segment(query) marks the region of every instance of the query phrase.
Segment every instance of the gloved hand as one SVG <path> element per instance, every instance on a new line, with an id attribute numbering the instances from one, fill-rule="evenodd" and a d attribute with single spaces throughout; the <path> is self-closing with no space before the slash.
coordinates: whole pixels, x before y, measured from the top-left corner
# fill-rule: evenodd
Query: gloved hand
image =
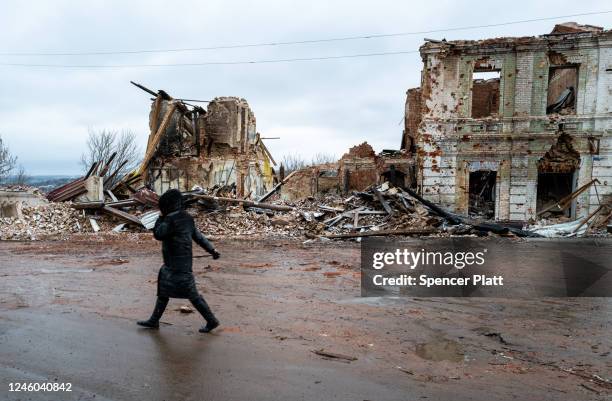
<path id="1" fill-rule="evenodd" d="M 214 260 L 219 259 L 221 255 L 220 254 L 218 251 L 214 250 L 211 253 L 212 256 Z"/>

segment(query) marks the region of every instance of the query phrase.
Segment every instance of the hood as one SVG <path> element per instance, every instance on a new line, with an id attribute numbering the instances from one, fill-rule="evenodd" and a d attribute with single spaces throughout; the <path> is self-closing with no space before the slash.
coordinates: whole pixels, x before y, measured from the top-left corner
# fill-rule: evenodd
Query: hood
<path id="1" fill-rule="evenodd" d="M 183 205 L 183 199 L 182 195 L 180 191 L 176 189 L 170 189 L 163 194 L 159 199 L 159 208 L 163 216 L 168 214 L 181 209 Z"/>

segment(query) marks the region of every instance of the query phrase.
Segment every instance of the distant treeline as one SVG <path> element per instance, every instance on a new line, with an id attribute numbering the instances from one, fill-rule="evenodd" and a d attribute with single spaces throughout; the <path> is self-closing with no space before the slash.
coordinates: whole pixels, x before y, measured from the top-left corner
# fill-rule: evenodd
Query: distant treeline
<path id="1" fill-rule="evenodd" d="M 23 185 L 23 184 L 39 188 L 42 192 L 48 192 L 79 177 L 76 176 L 53 175 L 35 175 L 31 176 L 28 176 L 23 179 L 25 182 L 19 184 Z M 19 180 L 17 176 L 10 176 L 2 182 L 2 185 L 7 185 L 16 184 Z"/>

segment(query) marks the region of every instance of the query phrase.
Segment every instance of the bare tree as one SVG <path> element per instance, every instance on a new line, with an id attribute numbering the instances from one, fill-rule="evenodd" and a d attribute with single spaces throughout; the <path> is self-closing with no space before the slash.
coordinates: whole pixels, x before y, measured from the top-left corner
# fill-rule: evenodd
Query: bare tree
<path id="1" fill-rule="evenodd" d="M 308 164 L 305 159 L 301 156 L 297 154 L 284 154 L 281 160 L 281 164 L 284 168 L 285 176 L 294 171 L 306 167 Z"/>
<path id="2" fill-rule="evenodd" d="M 140 149 L 136 142 L 136 136 L 132 131 L 126 130 L 120 132 L 115 130 L 106 130 L 96 131 L 90 130 L 87 142 L 87 150 L 81 155 L 81 164 L 84 172 L 87 172 L 93 164 L 99 161 L 108 162 L 113 153 L 117 153 L 109 166 L 107 175 L 119 170 L 115 177 L 119 178 L 138 167 L 141 160 Z"/>
<path id="3" fill-rule="evenodd" d="M 17 157 L 11 154 L 9 148 L 5 145 L 1 136 L 0 137 L 0 182 L 4 180 L 11 172 L 14 168 L 17 161 Z"/>
<path id="4" fill-rule="evenodd" d="M 29 178 L 23 165 L 20 164 L 18 169 L 17 172 L 13 178 L 13 183 L 17 185 L 26 185 L 27 183 Z"/>
<path id="5" fill-rule="evenodd" d="M 286 176 L 293 171 L 301 169 L 309 166 L 330 163 L 336 162 L 337 160 L 334 154 L 318 153 L 313 156 L 310 163 L 307 162 L 305 158 L 298 154 L 293 153 L 291 154 L 285 154 L 281 159 L 281 165 L 284 170 L 284 176 Z"/>
<path id="6" fill-rule="evenodd" d="M 326 153 L 318 153 L 313 156 L 311 163 L 313 165 L 324 164 L 329 163 L 333 163 L 337 161 L 337 159 L 335 155 Z"/>

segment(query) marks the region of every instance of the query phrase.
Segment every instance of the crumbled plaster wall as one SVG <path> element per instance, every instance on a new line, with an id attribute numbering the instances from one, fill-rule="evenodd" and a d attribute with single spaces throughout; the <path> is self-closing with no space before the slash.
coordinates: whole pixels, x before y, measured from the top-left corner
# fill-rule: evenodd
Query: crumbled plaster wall
<path id="1" fill-rule="evenodd" d="M 48 203 L 44 197 L 30 190 L 18 190 L 0 189 L 0 218 L 5 217 L 16 217 L 21 218 L 22 216 L 21 211 L 24 206 L 31 207 L 44 205 Z"/>
<path id="2" fill-rule="evenodd" d="M 402 138 L 401 149 L 412 151 L 416 143 L 416 137 L 418 128 L 421 121 L 421 88 L 410 88 L 406 94 L 407 96 L 405 104 L 405 111 L 404 132 Z"/>
<path id="3" fill-rule="evenodd" d="M 181 190 L 190 190 L 196 185 L 207 188 L 217 185 L 229 185 L 236 184 L 238 195 L 255 198 L 264 194 L 274 185 L 274 174 L 271 161 L 262 148 L 257 134 L 255 116 L 245 99 L 231 97 L 220 97 L 210 102 L 206 112 L 201 113 L 198 120 L 198 131 L 201 151 L 198 157 L 191 150 L 185 154 L 164 156 L 159 154 L 152 161 L 149 168 L 155 191 L 161 193 L 170 188 L 177 188 Z M 188 140 L 195 141 L 196 137 L 183 133 Z M 177 131 L 168 129 L 166 133 L 175 135 Z M 173 117 L 173 121 L 178 121 L 178 110 Z M 195 149 L 195 143 L 190 147 Z"/>

